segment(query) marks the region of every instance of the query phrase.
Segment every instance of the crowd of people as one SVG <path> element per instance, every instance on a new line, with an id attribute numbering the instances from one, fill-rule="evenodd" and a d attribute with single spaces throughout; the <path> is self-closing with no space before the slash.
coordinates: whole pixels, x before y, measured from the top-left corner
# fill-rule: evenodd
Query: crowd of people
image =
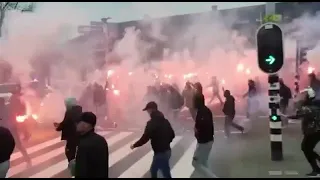
<path id="1" fill-rule="evenodd" d="M 205 101 L 202 84 L 199 82 L 194 83 L 186 82 L 185 86 L 181 93 L 177 86 L 163 83 L 156 84 L 147 88 L 146 98 L 148 102 L 143 110 L 150 114 L 150 119 L 147 123 L 143 135 L 129 148 L 134 149 L 140 147 L 150 141 L 154 154 L 153 160 L 150 169 L 151 177 L 156 179 L 159 169 L 165 178 L 172 178 L 170 171 L 171 143 L 175 137 L 176 133 L 168 119 L 176 118 L 182 107 L 187 107 L 193 120 L 194 130 L 194 135 L 197 143 L 192 162 L 195 170 L 207 177 L 214 178 L 215 176 L 208 164 L 209 157 L 214 141 L 214 119 L 211 110 L 206 106 Z M 66 157 L 69 163 L 68 168 L 72 176 L 76 178 L 108 178 L 109 158 L 107 141 L 100 135 L 95 132 L 95 128 L 98 121 L 95 113 L 83 110 L 85 109 L 76 98 L 69 98 L 65 100 L 66 110 L 64 118 L 61 122 L 53 124 L 56 131 L 61 131 L 61 140 L 66 141 L 65 152 Z M 306 157 L 312 168 L 312 172 L 307 175 L 314 176 L 320 175 L 320 168 L 316 162 L 320 160 L 320 156 L 313 150 L 315 146 L 320 140 L 320 100 L 318 95 L 320 90 L 320 81 L 316 78 L 314 74 L 309 74 L 310 86 L 305 91 L 301 92 L 300 103 L 297 107 L 298 110 L 296 115 L 286 116 L 286 110 L 292 95 L 289 87 L 280 79 L 280 108 L 282 112 L 284 125 L 288 125 L 286 119 L 290 118 L 295 119 L 302 118 L 302 127 L 304 138 L 301 147 Z M 25 106 L 20 99 L 21 93 L 21 86 L 13 94 L 10 98 L 9 106 L 5 105 L 5 100 L 0 98 L 1 121 L 0 132 L 0 177 L 4 178 L 9 170 L 10 164 L 10 157 L 16 147 L 21 152 L 28 166 L 32 166 L 31 159 L 22 144 L 19 134 L 23 134 L 25 138 L 29 138 L 31 134 L 18 127 L 14 118 L 25 113 Z M 236 101 L 230 90 L 221 88 L 225 98 L 224 102 L 220 96 L 220 88 L 215 77 L 213 77 L 211 85 L 213 98 L 217 98 L 223 106 L 222 111 L 225 115 L 225 136 L 230 137 L 230 127 L 233 127 L 243 133 L 245 128 L 235 123 L 234 120 L 236 113 L 235 105 Z M 255 102 L 250 99 L 259 93 L 259 89 L 255 81 L 249 79 L 248 84 L 248 92 L 242 97 L 248 97 L 248 106 L 247 117 L 251 118 L 250 106 L 255 106 Z M 102 97 L 106 95 L 101 93 L 101 88 L 95 83 L 91 88 L 93 103 L 100 107 L 102 105 L 107 103 L 96 96 Z M 99 90 L 100 94 L 93 94 Z"/>

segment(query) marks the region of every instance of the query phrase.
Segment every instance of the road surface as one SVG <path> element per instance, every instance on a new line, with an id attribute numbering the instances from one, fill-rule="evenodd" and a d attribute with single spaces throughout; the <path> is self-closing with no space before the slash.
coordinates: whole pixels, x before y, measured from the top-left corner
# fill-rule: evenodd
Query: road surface
<path id="1" fill-rule="evenodd" d="M 285 160 L 279 163 L 270 161 L 270 150 L 268 130 L 268 118 L 259 118 L 253 124 L 253 129 L 247 134 L 242 135 L 235 131 L 229 139 L 224 139 L 223 128 L 223 118 L 216 117 L 215 136 L 215 143 L 209 161 L 211 163 L 212 171 L 217 177 L 256 177 L 304 177 L 304 173 L 308 173 L 309 167 L 303 157 L 300 148 L 301 133 L 298 124 L 293 124 L 288 128 L 284 130 L 284 144 Z M 102 131 L 98 132 L 107 139 L 109 146 L 109 174 L 110 178 L 146 178 L 150 177 L 149 170 L 153 155 L 152 151 L 149 144 L 132 151 L 129 146 L 141 136 L 142 130 L 137 129 L 135 130 L 118 130 Z M 67 169 L 67 161 L 64 154 L 64 142 L 61 142 L 59 137 L 46 141 L 28 148 L 28 152 L 32 158 L 32 167 L 27 168 L 19 152 L 14 153 L 11 157 L 11 167 L 6 177 L 19 178 L 71 178 Z M 201 176 L 195 172 L 191 164 L 192 156 L 196 146 L 196 142 L 191 131 L 177 131 L 176 137 L 171 145 L 172 149 L 171 166 L 171 170 L 173 178 L 195 178 Z"/>

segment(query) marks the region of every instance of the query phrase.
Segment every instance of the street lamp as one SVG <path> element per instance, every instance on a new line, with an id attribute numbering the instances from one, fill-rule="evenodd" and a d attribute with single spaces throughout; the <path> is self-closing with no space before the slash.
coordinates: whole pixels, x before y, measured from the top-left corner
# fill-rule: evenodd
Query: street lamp
<path id="1" fill-rule="evenodd" d="M 108 24 L 108 20 L 113 19 L 110 17 L 106 17 L 108 18 L 101 18 L 101 22 L 103 22 L 106 27 L 107 33 L 106 31 L 107 37 L 108 39 L 109 37 L 109 33 Z"/>
<path id="2" fill-rule="evenodd" d="M 109 25 L 108 22 L 108 20 L 113 19 L 110 17 L 106 17 L 108 18 L 101 18 L 101 22 L 103 23 L 104 29 L 103 27 L 104 33 L 107 35 L 105 36 L 108 47 L 108 51 L 109 51 L 110 33 L 108 25 Z"/>
<path id="3" fill-rule="evenodd" d="M 107 24 L 107 21 L 113 18 L 109 17 L 106 17 L 108 18 L 102 18 L 101 21 L 106 24 Z"/>

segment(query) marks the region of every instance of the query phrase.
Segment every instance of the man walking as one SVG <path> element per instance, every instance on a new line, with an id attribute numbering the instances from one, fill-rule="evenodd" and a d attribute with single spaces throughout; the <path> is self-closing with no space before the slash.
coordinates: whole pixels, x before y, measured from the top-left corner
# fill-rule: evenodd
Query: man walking
<path id="1" fill-rule="evenodd" d="M 82 111 L 82 107 L 77 105 L 76 104 L 76 99 L 74 98 L 69 98 L 65 100 L 66 110 L 64 118 L 62 122 L 60 123 L 54 123 L 54 125 L 56 129 L 56 131 L 61 131 L 61 140 L 65 140 L 66 141 L 65 154 L 69 162 L 75 158 L 77 143 L 78 145 L 78 139 L 76 131 L 76 123 L 79 119 L 81 115 Z"/>
<path id="2" fill-rule="evenodd" d="M 80 121 L 77 125 L 77 130 L 80 135 L 79 143 L 76 155 L 75 164 L 75 173 L 74 171 L 75 178 L 108 178 L 108 168 L 109 163 L 108 162 L 109 158 L 108 145 L 104 137 L 99 135 L 94 132 L 94 128 L 96 124 L 96 116 L 91 112 L 84 112 L 81 116 Z"/>
<path id="3" fill-rule="evenodd" d="M 292 97 L 292 94 L 290 89 L 283 81 L 283 79 L 279 79 L 280 87 L 280 110 L 282 114 L 286 115 L 288 106 L 289 105 L 289 101 Z M 282 126 L 285 127 L 288 125 L 288 119 L 285 117 L 283 117 L 282 120 Z"/>
<path id="4" fill-rule="evenodd" d="M 171 149 L 170 144 L 174 138 L 175 134 L 173 130 L 169 121 L 164 117 L 163 113 L 158 110 L 158 105 L 154 102 L 149 102 L 143 110 L 143 111 L 147 111 L 151 118 L 147 123 L 145 128 L 144 133 L 140 139 L 135 143 L 131 145 L 131 149 L 139 147 L 145 144 L 151 139 L 151 145 L 154 152 L 154 155 L 150 170 L 151 174 L 151 178 L 157 178 L 157 173 L 159 169 L 162 173 L 164 178 L 172 178 L 171 175 L 169 162 L 171 155 Z"/>
<path id="5" fill-rule="evenodd" d="M 237 124 L 233 122 L 235 115 L 235 100 L 233 96 L 231 94 L 229 90 L 225 90 L 224 92 L 224 96 L 226 99 L 225 103 L 224 104 L 223 111 L 225 115 L 225 136 L 228 138 L 230 135 L 230 127 L 233 127 L 237 129 L 243 133 L 244 129 L 244 128 Z"/>
<path id="6" fill-rule="evenodd" d="M 194 106 L 197 111 L 194 130 L 195 132 L 195 136 L 197 140 L 197 146 L 194 155 L 192 163 L 196 171 L 200 172 L 200 173 L 209 178 L 215 178 L 216 176 L 209 170 L 208 165 L 208 160 L 212 147 L 214 139 L 214 128 L 212 112 L 211 113 L 210 109 L 205 106 L 205 99 L 203 95 L 202 94 L 198 94 L 195 98 L 195 104 Z"/>

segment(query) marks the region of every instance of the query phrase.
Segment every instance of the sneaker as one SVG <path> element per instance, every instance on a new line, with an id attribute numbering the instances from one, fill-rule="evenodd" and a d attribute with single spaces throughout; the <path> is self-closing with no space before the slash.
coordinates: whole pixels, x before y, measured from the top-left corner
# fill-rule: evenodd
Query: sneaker
<path id="1" fill-rule="evenodd" d="M 318 172 L 310 172 L 312 173 L 308 173 L 307 176 L 310 177 L 320 177 L 320 173 Z"/>

